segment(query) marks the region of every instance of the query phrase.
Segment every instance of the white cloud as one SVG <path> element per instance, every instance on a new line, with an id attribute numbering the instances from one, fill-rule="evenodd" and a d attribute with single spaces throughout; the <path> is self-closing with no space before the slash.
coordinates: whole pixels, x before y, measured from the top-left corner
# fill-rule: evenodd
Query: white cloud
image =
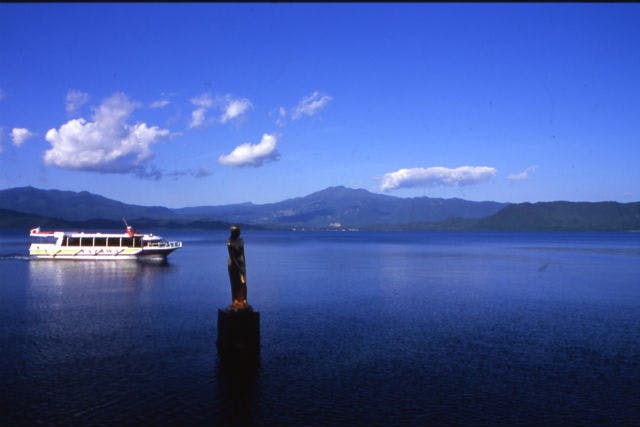
<path id="1" fill-rule="evenodd" d="M 171 103 L 169 100 L 165 99 L 160 99 L 155 101 L 150 104 L 150 108 L 155 109 L 159 109 L 163 108 Z"/>
<path id="2" fill-rule="evenodd" d="M 300 118 L 304 115 L 310 116 L 314 114 L 326 106 L 332 98 L 327 95 L 322 95 L 317 91 L 308 96 L 304 98 L 299 102 L 297 106 L 292 109 L 291 116 L 292 120 L 296 120 Z"/>
<path id="3" fill-rule="evenodd" d="M 67 169 L 95 171 L 106 173 L 127 173 L 132 172 L 139 176 L 158 176 L 157 171 L 145 172 L 142 164 L 153 156 L 150 146 L 161 138 L 169 135 L 169 131 L 154 126 L 150 127 L 143 123 L 130 124 L 126 123 L 129 117 L 138 104 L 130 101 L 124 93 L 116 93 L 94 110 L 93 121 L 89 122 L 82 118 L 70 120 L 58 129 L 50 129 L 46 135 L 46 139 L 53 147 L 44 153 L 44 163 Z"/>
<path id="4" fill-rule="evenodd" d="M 457 168 L 438 167 L 401 169 L 384 175 L 380 187 L 383 191 L 401 188 L 443 186 L 457 186 L 470 185 L 485 181 L 496 175 L 497 171 L 495 168 L 484 166 L 462 166 Z"/>
<path id="5" fill-rule="evenodd" d="M 189 126 L 191 128 L 195 128 L 201 126 L 204 122 L 205 117 L 206 109 L 202 108 L 198 108 L 192 112 L 191 119 Z"/>
<path id="6" fill-rule="evenodd" d="M 193 111 L 191 116 L 191 120 L 189 126 L 190 128 L 194 128 L 199 127 L 204 124 L 205 114 L 209 108 L 213 105 L 213 100 L 210 95 L 205 93 L 191 99 L 191 103 L 198 108 Z"/>
<path id="7" fill-rule="evenodd" d="M 23 128 L 13 128 L 12 131 L 12 140 L 14 145 L 18 147 L 19 147 L 28 139 L 36 135 L 28 130 L 29 129 Z"/>
<path id="8" fill-rule="evenodd" d="M 66 97 L 66 110 L 69 115 L 75 115 L 82 106 L 88 102 L 89 98 L 89 94 L 78 90 L 68 90 Z"/>
<path id="9" fill-rule="evenodd" d="M 525 180 L 530 179 L 533 173 L 538 167 L 537 165 L 533 165 L 528 167 L 523 171 L 519 173 L 509 175 L 507 178 L 510 180 Z"/>
<path id="10" fill-rule="evenodd" d="M 229 99 L 220 118 L 220 123 L 225 123 L 230 120 L 237 118 L 246 112 L 252 105 L 252 104 L 248 99 L 244 98 L 242 99 Z"/>
<path id="11" fill-rule="evenodd" d="M 214 102 L 212 97 L 207 93 L 203 93 L 203 94 L 191 99 L 191 103 L 196 106 L 203 108 L 210 108 L 213 104 Z"/>
<path id="12" fill-rule="evenodd" d="M 258 167 L 269 161 L 277 160 L 278 156 L 277 147 L 277 139 L 275 135 L 264 133 L 261 140 L 258 144 L 245 143 L 238 146 L 228 155 L 221 155 L 218 160 L 220 164 L 237 167 L 246 166 L 253 166 Z"/>
<path id="13" fill-rule="evenodd" d="M 191 114 L 191 120 L 189 124 L 190 128 L 200 127 L 206 123 L 206 115 L 211 108 L 215 107 L 221 113 L 217 121 L 224 124 L 232 120 L 240 118 L 248 109 L 252 107 L 252 103 L 247 98 L 233 98 L 230 94 L 216 96 L 214 99 L 209 94 L 205 93 L 191 99 L 191 103 L 197 107 Z"/>

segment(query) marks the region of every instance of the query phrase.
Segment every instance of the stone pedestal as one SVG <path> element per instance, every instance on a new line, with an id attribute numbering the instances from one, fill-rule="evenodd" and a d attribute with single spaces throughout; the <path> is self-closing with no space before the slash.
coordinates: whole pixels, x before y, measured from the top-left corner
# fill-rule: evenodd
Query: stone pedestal
<path id="1" fill-rule="evenodd" d="M 218 314 L 217 328 L 218 332 L 217 343 L 218 351 L 223 354 L 258 354 L 260 346 L 260 317 L 259 313 L 252 310 L 240 310 L 236 311 L 219 309 Z"/>

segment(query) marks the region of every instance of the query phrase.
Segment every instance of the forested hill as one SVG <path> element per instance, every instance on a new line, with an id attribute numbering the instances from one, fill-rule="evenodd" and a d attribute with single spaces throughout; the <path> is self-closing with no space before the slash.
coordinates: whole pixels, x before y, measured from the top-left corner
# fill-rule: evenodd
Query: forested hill
<path id="1" fill-rule="evenodd" d="M 497 213 L 477 221 L 473 228 L 478 229 L 512 231 L 640 231 L 640 202 L 630 203 L 604 202 L 573 202 L 559 201 L 557 202 L 522 203 L 507 206 Z"/>
<path id="2" fill-rule="evenodd" d="M 58 218 L 53 218 L 45 216 L 34 214 L 25 213 L 7 209 L 0 209 L 0 228 L 19 228 L 30 229 L 40 225 L 44 228 L 54 227 L 59 228 L 65 228 L 71 225 L 69 222 Z"/>
<path id="3" fill-rule="evenodd" d="M 124 225 L 122 220 L 114 220 L 97 218 L 86 220 L 67 220 L 39 215 L 31 214 L 4 209 L 0 209 L 0 228 L 6 228 L 25 229 L 27 233 L 31 228 L 39 226 L 44 230 L 52 230 L 59 229 L 85 231 L 124 231 Z M 208 220 L 173 220 L 142 218 L 134 218 L 131 222 L 140 232 L 150 232 L 158 228 L 165 228 L 174 229 L 181 228 L 210 229 L 223 229 L 228 230 L 231 224 L 227 222 Z M 244 228 L 262 229 L 262 227 L 254 225 L 239 224 Z"/>
<path id="4" fill-rule="evenodd" d="M 167 219 L 175 216 L 172 210 L 165 207 L 155 206 L 143 206 L 126 204 L 118 201 L 84 191 L 80 192 L 38 189 L 33 187 L 18 187 L 0 191 L 0 209 L 7 209 L 27 213 L 58 218 L 69 221 L 80 221 L 94 219 L 101 219 L 120 220 L 124 218 L 138 218 L 143 217 L 157 219 Z"/>

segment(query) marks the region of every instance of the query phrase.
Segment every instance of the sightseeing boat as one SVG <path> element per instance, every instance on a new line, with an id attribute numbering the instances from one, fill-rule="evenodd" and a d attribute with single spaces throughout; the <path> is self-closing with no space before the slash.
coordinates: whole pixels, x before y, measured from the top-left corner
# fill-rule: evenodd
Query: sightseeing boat
<path id="1" fill-rule="evenodd" d="M 152 234 L 139 234 L 136 229 L 127 224 L 125 233 L 94 233 L 59 231 L 43 231 L 38 227 L 30 230 L 30 236 L 36 240 L 31 243 L 29 250 L 30 255 L 39 259 L 90 260 L 114 260 L 137 259 L 164 260 L 171 252 L 182 247 L 182 241 L 167 241 L 160 237 Z"/>

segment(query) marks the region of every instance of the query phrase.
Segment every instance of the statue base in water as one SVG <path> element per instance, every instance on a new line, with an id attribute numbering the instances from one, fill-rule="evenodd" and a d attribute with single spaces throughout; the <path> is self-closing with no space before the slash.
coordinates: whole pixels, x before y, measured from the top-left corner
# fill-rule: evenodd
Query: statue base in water
<path id="1" fill-rule="evenodd" d="M 260 315 L 250 307 L 238 310 L 234 309 L 231 306 L 224 310 L 218 309 L 218 315 L 217 328 L 218 332 L 217 343 L 218 351 L 222 353 L 258 353 L 260 345 Z"/>

